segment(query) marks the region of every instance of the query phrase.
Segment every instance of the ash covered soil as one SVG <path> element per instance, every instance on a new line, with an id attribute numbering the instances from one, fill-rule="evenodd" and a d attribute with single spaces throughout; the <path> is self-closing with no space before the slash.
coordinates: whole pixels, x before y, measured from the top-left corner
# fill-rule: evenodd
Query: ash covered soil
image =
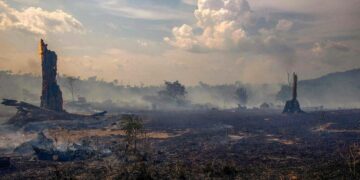
<path id="1" fill-rule="evenodd" d="M 344 110 L 313 112 L 302 114 L 288 115 L 273 111 L 245 111 L 241 112 L 219 111 L 206 111 L 157 112 L 149 111 L 136 113 L 143 118 L 144 130 L 137 138 L 135 150 L 128 151 L 127 138 L 126 134 L 120 127 L 121 120 L 120 115 L 110 115 L 104 118 L 85 121 L 81 120 L 74 120 L 32 122 L 20 127 L 9 125 L 0 125 L 0 150 L 1 156 L 10 157 L 11 167 L 0 168 L 0 175 L 4 179 L 153 179 L 286 179 L 358 179 L 360 171 L 360 110 Z M 73 159 L 61 160 L 57 156 L 46 160 L 40 160 L 33 148 L 54 149 L 65 154 L 76 151 L 77 155 L 72 155 Z"/>

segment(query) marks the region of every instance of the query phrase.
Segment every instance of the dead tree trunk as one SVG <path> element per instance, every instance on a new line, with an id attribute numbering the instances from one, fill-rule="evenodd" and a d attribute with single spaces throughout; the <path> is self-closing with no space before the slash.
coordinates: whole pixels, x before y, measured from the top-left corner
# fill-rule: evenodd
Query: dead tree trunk
<path id="1" fill-rule="evenodd" d="M 301 110 L 300 104 L 297 99 L 297 84 L 298 78 L 296 74 L 294 72 L 293 77 L 293 84 L 292 95 L 292 99 L 286 102 L 286 104 L 284 108 L 283 113 L 303 113 L 305 112 Z"/>
<path id="2" fill-rule="evenodd" d="M 42 39 L 41 39 L 39 47 L 41 59 L 42 67 L 42 88 L 41 103 L 41 107 L 47 109 L 59 112 L 65 111 L 63 109 L 63 104 L 62 93 L 58 85 L 56 80 L 57 72 L 57 56 L 55 52 L 50 50 L 48 50 L 47 46 Z"/>
<path id="3" fill-rule="evenodd" d="M 17 108 L 18 110 L 17 114 L 11 118 L 8 122 L 10 124 L 22 125 L 34 121 L 59 120 L 91 119 L 97 119 L 104 116 L 107 112 L 105 111 L 91 115 L 82 115 L 67 113 L 63 108 L 63 104 L 62 93 L 56 81 L 57 71 L 57 57 L 56 53 L 47 49 L 47 46 L 42 39 L 39 47 L 42 64 L 42 76 L 43 80 L 42 84 L 41 107 L 36 106 L 25 102 L 19 102 L 15 100 L 9 99 L 4 99 L 1 104 L 8 106 L 12 106 Z"/>

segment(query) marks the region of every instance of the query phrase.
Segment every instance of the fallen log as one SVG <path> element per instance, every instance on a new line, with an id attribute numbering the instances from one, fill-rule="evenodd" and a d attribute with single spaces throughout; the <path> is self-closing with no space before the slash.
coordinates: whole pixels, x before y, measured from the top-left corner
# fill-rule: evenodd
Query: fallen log
<path id="1" fill-rule="evenodd" d="M 90 115 L 84 115 L 69 113 L 65 111 L 56 111 L 47 109 L 40 107 L 24 102 L 20 102 L 16 100 L 10 99 L 3 99 L 2 104 L 6 106 L 9 106 L 16 107 L 18 111 L 13 117 L 9 119 L 8 124 L 22 125 L 27 123 L 30 122 L 38 121 L 55 120 L 71 120 L 82 119 L 97 118 L 105 116 L 107 112 L 105 111 L 98 113 L 97 113 Z"/>
<path id="2" fill-rule="evenodd" d="M 84 160 L 89 159 L 95 156 L 95 151 L 86 149 L 77 149 L 73 150 L 69 149 L 65 151 L 61 151 L 54 149 L 42 149 L 37 147 L 33 147 L 33 149 L 35 152 L 35 154 L 39 160 L 50 161 L 55 161 L 64 162 L 78 160 Z"/>
<path id="3" fill-rule="evenodd" d="M 93 115 L 90 116 L 94 117 L 101 117 L 106 115 L 107 111 L 101 111 L 103 112 L 93 114 Z"/>
<path id="4" fill-rule="evenodd" d="M 9 168 L 11 165 L 10 158 L 8 157 L 0 157 L 0 169 L 7 168 Z"/>

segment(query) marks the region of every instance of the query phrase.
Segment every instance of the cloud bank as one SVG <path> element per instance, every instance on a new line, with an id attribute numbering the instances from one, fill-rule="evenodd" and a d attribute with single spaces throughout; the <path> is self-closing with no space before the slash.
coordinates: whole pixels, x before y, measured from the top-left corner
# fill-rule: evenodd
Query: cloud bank
<path id="1" fill-rule="evenodd" d="M 174 27 L 172 31 L 173 35 L 172 38 L 167 37 L 163 39 L 172 46 L 188 50 L 199 49 L 225 49 L 237 46 L 240 42 L 246 38 L 246 33 L 244 29 L 250 22 L 252 17 L 252 13 L 249 4 L 246 0 L 198 0 L 198 9 L 195 10 L 194 15 L 197 21 L 197 23 L 195 27 L 185 24 L 179 27 Z M 200 28 L 202 32 L 198 34 L 193 33 L 195 28 Z"/>
<path id="2" fill-rule="evenodd" d="M 297 72 L 300 79 L 314 78 L 332 72 L 359 68 L 360 42 L 359 23 L 360 13 L 358 0 L 349 0 L 341 2 L 337 0 L 315 0 L 311 1 L 283 0 L 176 0 L 169 1 L 159 0 L 108 0 L 60 1 L 0 0 L 0 69 L 10 69 L 14 72 L 33 72 L 40 73 L 37 46 L 39 35 L 46 35 L 46 40 L 59 56 L 59 68 L 61 73 L 84 77 L 95 76 L 110 81 L 116 79 L 131 84 L 162 84 L 163 80 L 180 81 L 186 84 L 196 84 L 200 81 L 212 84 L 231 83 L 237 81 L 248 83 L 270 83 L 287 82 L 287 72 Z M 86 33 L 79 36 L 76 32 L 83 32 L 84 28 L 82 24 L 86 25 Z"/>
<path id="3" fill-rule="evenodd" d="M 182 11 L 175 9 L 171 9 L 165 6 L 162 6 L 156 3 L 150 4 L 152 3 L 135 3 L 128 0 L 119 1 L 113 0 L 97 0 L 101 8 L 102 8 L 112 15 L 133 19 L 148 20 L 157 21 L 162 20 L 160 21 L 179 20 L 184 19 L 188 17 L 188 14 Z"/>
<path id="4" fill-rule="evenodd" d="M 61 10 L 49 11 L 43 10 L 42 8 L 30 7 L 19 11 L 11 7 L 3 1 L 0 1 L 0 8 L 2 12 L 0 12 L 0 30 L 19 30 L 41 35 L 45 35 L 50 32 L 54 33 L 77 32 L 79 33 L 84 32 L 83 24 L 71 15 Z"/>
<path id="5" fill-rule="evenodd" d="M 191 51 L 212 51 L 210 50 L 222 51 L 235 50 L 263 52 L 269 54 L 284 53 L 284 51 L 292 51 L 286 44 L 287 39 L 282 35 L 292 30 L 295 22 L 285 19 L 279 19 L 271 24 L 272 27 L 265 26 L 266 22 L 262 22 L 265 18 L 260 16 L 253 11 L 248 1 L 246 0 L 198 0 L 197 8 L 194 12 L 194 16 L 197 20 L 195 25 L 182 24 L 184 25 L 172 28 L 172 37 L 165 37 L 164 41 L 174 47 Z"/>

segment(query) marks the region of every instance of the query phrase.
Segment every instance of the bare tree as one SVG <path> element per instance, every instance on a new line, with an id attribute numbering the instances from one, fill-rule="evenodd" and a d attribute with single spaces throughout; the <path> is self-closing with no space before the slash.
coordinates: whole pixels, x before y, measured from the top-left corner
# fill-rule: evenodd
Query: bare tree
<path id="1" fill-rule="evenodd" d="M 69 86 L 69 90 L 71 91 L 72 99 L 72 101 L 75 101 L 74 96 L 74 85 L 77 79 L 76 77 L 68 76 L 67 78 L 66 76 L 66 80 Z"/>
<path id="2" fill-rule="evenodd" d="M 288 86 L 291 87 L 292 85 L 291 76 L 289 72 L 288 71 L 287 76 Z"/>
<path id="3" fill-rule="evenodd" d="M 246 89 L 244 88 L 238 88 L 235 93 L 237 98 L 238 98 L 239 103 L 242 105 L 246 105 L 248 101 L 248 94 Z"/>

